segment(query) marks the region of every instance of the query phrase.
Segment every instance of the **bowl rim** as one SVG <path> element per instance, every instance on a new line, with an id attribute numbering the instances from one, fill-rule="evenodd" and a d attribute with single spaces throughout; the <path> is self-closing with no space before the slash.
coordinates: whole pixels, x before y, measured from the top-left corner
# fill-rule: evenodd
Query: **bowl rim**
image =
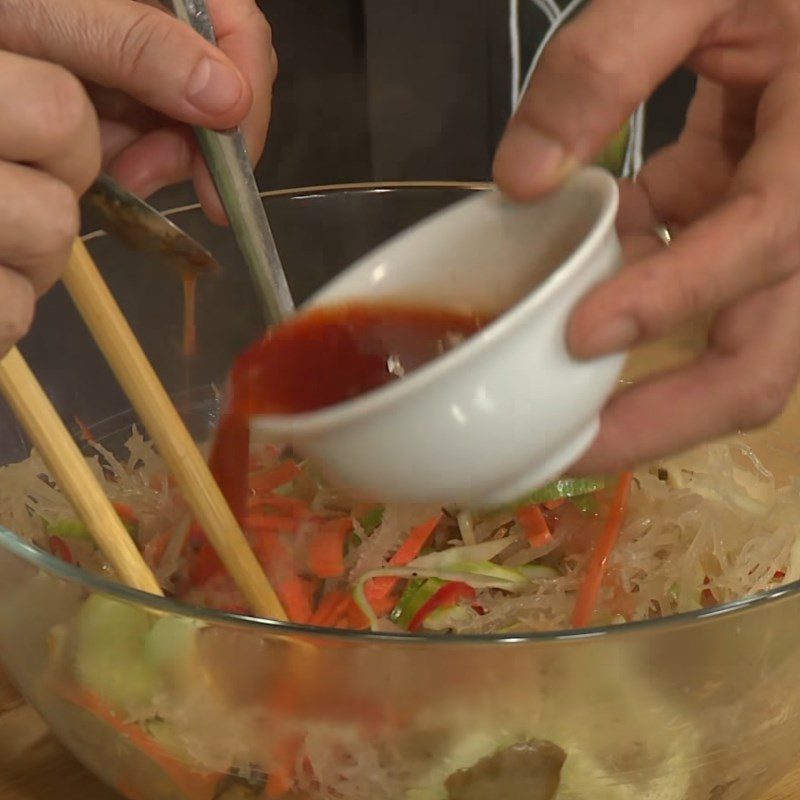
<path id="1" fill-rule="evenodd" d="M 287 197 L 298 200 L 324 196 L 330 194 L 342 194 L 348 192 L 363 193 L 386 193 L 406 189 L 445 189 L 478 192 L 489 191 L 494 187 L 494 183 L 483 181 L 368 181 L 360 182 L 323 184 L 259 191 L 260 198 L 274 198 Z M 196 202 L 168 208 L 160 212 L 166 216 L 202 210 L 200 202 Z M 81 235 L 82 241 L 87 242 L 110 237 L 102 228 Z"/>
<path id="2" fill-rule="evenodd" d="M 531 643 L 549 644 L 634 635 L 641 630 L 664 631 L 707 623 L 716 618 L 742 614 L 800 593 L 800 581 L 716 606 L 664 617 L 611 625 L 602 625 L 574 630 L 537 631 L 508 634 L 476 634 L 443 636 L 435 633 L 407 633 L 356 631 L 315 627 L 189 605 L 174 599 L 154 595 L 128 587 L 70 564 L 39 548 L 7 528 L 0 526 L 0 547 L 34 568 L 95 593 L 145 608 L 159 614 L 171 614 L 207 623 L 280 636 L 298 636 L 311 640 L 333 640 L 354 645 L 378 642 L 391 646 L 418 645 L 421 641 L 428 646 L 453 647 L 491 644 L 509 646 Z M 484 191 L 491 188 L 491 184 L 482 182 L 439 181 L 406 181 L 402 182 L 366 182 L 319 185 L 259 192 L 262 197 L 288 197 L 294 199 L 347 191 L 364 192 L 389 192 L 407 189 L 446 189 Z M 199 202 L 170 208 L 162 213 L 169 215 L 200 210 Z M 106 237 L 106 233 L 101 230 L 87 233 L 83 241 Z"/>
<path id="3" fill-rule="evenodd" d="M 276 435 L 290 431 L 304 437 L 318 437 L 352 428 L 356 424 L 366 425 L 377 416 L 389 414 L 428 395 L 434 387 L 466 371 L 480 369 L 480 362 L 489 350 L 495 349 L 530 325 L 536 325 L 536 315 L 549 300 L 567 290 L 577 272 L 585 270 L 610 235 L 614 236 L 614 224 L 619 204 L 619 190 L 616 182 L 604 169 L 589 166 L 579 171 L 565 188 L 598 201 L 598 206 L 577 246 L 532 289 L 492 319 L 479 331 L 462 344 L 417 369 L 403 381 L 387 384 L 330 407 L 302 413 L 278 413 L 253 415 L 253 424 L 261 430 Z M 426 234 L 430 225 L 448 215 L 463 211 L 480 203 L 507 204 L 495 189 L 468 198 L 421 221 L 391 238 L 353 263 L 309 298 L 298 310 L 296 319 L 304 313 L 324 307 L 334 308 L 349 303 L 338 295 L 339 290 L 356 276 L 369 272 L 379 263 L 387 260 L 399 248 L 406 247 L 405 236 Z"/>
<path id="4" fill-rule="evenodd" d="M 567 642 L 632 635 L 641 630 L 662 631 L 703 624 L 716 618 L 742 614 L 757 608 L 800 593 L 800 581 L 716 606 L 664 617 L 610 625 L 601 625 L 587 628 L 529 632 L 446 635 L 423 632 L 416 633 L 357 631 L 310 626 L 190 605 L 174 599 L 150 594 L 121 584 L 63 561 L 22 538 L 5 527 L 0 526 L 0 547 L 38 570 L 43 570 L 53 577 L 81 587 L 93 594 L 98 594 L 160 614 L 184 617 L 202 623 L 261 632 L 277 636 L 298 636 L 308 640 L 334 640 L 355 645 L 377 641 L 398 646 L 423 642 L 429 646 L 453 646 L 497 644 L 508 645 Z"/>

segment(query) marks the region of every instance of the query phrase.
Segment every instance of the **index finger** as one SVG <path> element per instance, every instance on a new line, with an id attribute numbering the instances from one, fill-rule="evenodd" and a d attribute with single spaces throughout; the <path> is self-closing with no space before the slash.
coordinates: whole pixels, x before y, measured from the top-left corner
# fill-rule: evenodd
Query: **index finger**
<path id="1" fill-rule="evenodd" d="M 800 201 L 800 165 L 795 156 L 800 113 L 800 74 L 791 68 L 776 78 L 763 94 L 758 105 L 758 137 L 737 168 L 724 201 L 680 233 L 671 247 L 645 257 L 594 289 L 576 308 L 570 321 L 568 336 L 571 352 L 588 359 L 660 337 L 697 313 L 728 305 L 761 288 L 775 284 L 798 272 L 797 250 L 800 237 L 795 209 Z"/>
<path id="2" fill-rule="evenodd" d="M 254 0 L 213 0 L 209 4 L 217 35 L 219 47 L 239 69 L 252 90 L 252 106 L 241 126 L 247 142 L 249 154 L 254 163 L 261 159 L 269 123 L 273 85 L 277 70 L 277 61 L 274 52 L 270 25 Z"/>
<path id="3" fill-rule="evenodd" d="M 800 368 L 800 316 L 796 313 L 800 298 L 800 276 L 794 275 L 781 283 L 764 289 L 726 309 L 716 320 L 711 330 L 709 349 L 689 364 L 654 376 L 625 390 L 612 399 L 603 412 L 600 433 L 591 448 L 571 470 L 576 473 L 593 474 L 612 472 L 685 450 L 697 444 L 742 430 L 751 430 L 765 425 L 779 414 L 794 388 Z"/>
<path id="4" fill-rule="evenodd" d="M 494 173 L 498 186 L 513 199 L 528 200 L 554 189 L 577 164 L 586 162 L 596 155 L 641 102 L 678 66 L 686 61 L 710 25 L 731 5 L 730 0 L 593 0 L 579 16 L 555 36 L 543 55 L 529 88 L 501 141 L 495 158 Z"/>
<path id="5" fill-rule="evenodd" d="M 210 5 L 219 47 L 236 65 L 250 85 L 252 92 L 252 107 L 240 126 L 248 148 L 248 153 L 252 163 L 257 163 L 263 152 L 270 120 L 272 89 L 277 70 L 277 61 L 272 44 L 272 33 L 268 22 L 253 0 L 214 0 Z M 206 213 L 212 221 L 222 224 L 226 223 L 226 216 L 212 179 L 202 159 L 198 155 L 194 165 L 194 181 L 196 190 Z"/>
<path id="6" fill-rule="evenodd" d="M 0 43 L 17 52 L 61 64 L 80 77 L 103 87 L 120 89 L 146 105 L 180 122 L 220 129 L 238 125 L 250 110 L 252 99 L 249 85 L 228 57 L 189 27 L 158 8 L 129 0 L 8 0 L 1 4 Z"/>

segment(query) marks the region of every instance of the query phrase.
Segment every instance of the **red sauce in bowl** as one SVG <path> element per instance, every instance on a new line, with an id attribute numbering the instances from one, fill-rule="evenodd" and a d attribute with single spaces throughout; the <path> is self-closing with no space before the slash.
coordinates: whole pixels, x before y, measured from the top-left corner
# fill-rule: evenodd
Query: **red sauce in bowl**
<path id="1" fill-rule="evenodd" d="M 240 414 L 274 413 L 279 414 L 310 412 L 352 399 L 403 377 L 451 349 L 486 325 L 486 320 L 476 315 L 426 308 L 363 304 L 311 310 L 272 330 L 238 359 L 233 370 L 233 411 Z"/>
<path id="2" fill-rule="evenodd" d="M 235 362 L 231 378 L 231 409 L 221 421 L 211 461 L 212 472 L 237 517 L 242 520 L 246 505 L 249 444 L 248 417 L 255 414 L 289 414 L 315 411 L 350 400 L 398 380 L 440 356 L 477 332 L 489 322 L 488 316 L 440 309 L 400 305 L 359 303 L 310 310 L 269 331 L 264 338 L 245 351 Z"/>

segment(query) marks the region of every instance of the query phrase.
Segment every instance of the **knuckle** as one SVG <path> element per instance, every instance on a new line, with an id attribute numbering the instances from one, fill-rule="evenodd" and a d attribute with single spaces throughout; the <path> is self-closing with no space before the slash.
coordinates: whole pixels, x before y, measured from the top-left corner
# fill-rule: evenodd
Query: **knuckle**
<path id="1" fill-rule="evenodd" d="M 246 31 L 255 37 L 261 37 L 268 46 L 272 46 L 272 29 L 266 16 L 260 8 L 257 0 L 240 0 L 239 5 L 235 4 L 232 10 L 233 18 L 233 26 L 238 30 Z"/>
<path id="2" fill-rule="evenodd" d="M 170 18 L 156 9 L 145 6 L 139 6 L 139 13 L 123 32 L 118 33 L 119 41 L 115 43 L 119 61 L 118 65 L 122 74 L 136 75 L 140 72 L 143 63 L 150 52 L 170 52 L 170 40 L 173 36 L 174 27 Z"/>
<path id="3" fill-rule="evenodd" d="M 273 33 L 272 28 L 267 18 L 255 2 L 252 2 L 245 13 L 241 25 L 242 29 L 246 29 L 253 39 L 257 40 L 269 55 L 270 69 L 276 74 L 278 70 L 278 57 L 274 45 Z"/>
<path id="4" fill-rule="evenodd" d="M 39 204 L 47 210 L 47 222 L 40 225 L 36 241 L 36 255 L 44 259 L 65 258 L 80 230 L 80 215 L 77 198 L 71 189 L 65 184 L 52 179 L 39 194 Z"/>
<path id="5" fill-rule="evenodd" d="M 786 209 L 794 207 L 795 199 L 786 197 L 782 193 L 769 190 L 753 190 L 742 194 L 733 201 L 734 217 L 742 230 L 752 231 L 753 241 L 757 243 L 757 251 L 752 258 L 751 267 L 756 285 L 767 286 L 797 270 L 797 252 L 800 245 L 800 221 L 794 213 L 786 214 Z"/>
<path id="6" fill-rule="evenodd" d="M 35 302 L 35 295 L 33 287 L 27 280 L 17 277 L 14 284 L 13 302 L 5 303 L 0 318 L 0 339 L 6 351 L 29 332 L 33 321 Z"/>
<path id="7" fill-rule="evenodd" d="M 42 63 L 39 68 L 41 71 L 39 81 L 40 90 L 32 93 L 38 98 L 35 107 L 37 131 L 36 135 L 55 144 L 71 138 L 80 133 L 91 108 L 91 103 L 81 82 L 69 71 L 57 65 Z"/>
<path id="8" fill-rule="evenodd" d="M 791 395 L 793 383 L 787 376 L 787 370 L 772 368 L 761 368 L 760 374 L 752 374 L 741 383 L 740 395 L 737 399 L 736 418 L 738 426 L 743 429 L 758 428 L 768 424 L 782 413 Z"/>
<path id="9" fill-rule="evenodd" d="M 701 270 L 684 279 L 676 281 L 673 286 L 673 296 L 671 312 L 669 322 L 675 322 L 713 307 L 715 300 L 719 294 L 714 274 L 710 272 L 704 274 Z"/>
<path id="10" fill-rule="evenodd" d="M 70 181 L 71 187 L 74 192 L 73 197 L 73 207 L 75 204 L 75 194 L 79 197 L 83 195 L 97 178 L 100 173 L 102 166 L 102 150 L 100 144 L 99 124 L 97 127 L 97 134 L 98 140 L 96 145 L 86 147 L 86 157 L 78 161 L 74 176 L 71 177 Z"/>
<path id="11" fill-rule="evenodd" d="M 272 28 L 264 14 L 257 5 L 253 4 L 247 17 L 246 23 L 250 31 L 256 36 L 260 37 L 266 47 L 273 48 L 273 37 Z"/>
<path id="12" fill-rule="evenodd" d="M 635 293 L 640 299 L 637 303 L 640 309 L 639 325 L 647 337 L 654 337 L 666 333 L 670 328 L 684 319 L 710 307 L 715 295 L 713 276 L 698 271 L 690 275 L 677 275 L 665 274 L 664 266 L 661 262 L 642 266 L 640 280 Z"/>
<path id="13" fill-rule="evenodd" d="M 582 30 L 568 26 L 558 35 L 545 53 L 543 59 L 554 73 L 577 76 L 598 94 L 613 94 L 617 102 L 638 102 L 640 89 L 636 76 L 642 73 L 631 61 L 635 56 L 630 49 L 619 47 L 598 47 L 597 43 L 588 38 Z"/>

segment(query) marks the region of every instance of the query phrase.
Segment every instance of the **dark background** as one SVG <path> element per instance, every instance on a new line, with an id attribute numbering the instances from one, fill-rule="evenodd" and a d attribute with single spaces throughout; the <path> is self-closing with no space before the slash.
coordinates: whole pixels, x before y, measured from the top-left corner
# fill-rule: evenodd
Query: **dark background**
<path id="1" fill-rule="evenodd" d="M 260 4 L 270 21 L 280 64 L 268 149 L 256 172 L 261 189 L 376 180 L 487 180 L 490 176 L 492 155 L 510 111 L 510 54 L 507 0 L 262 0 Z M 651 151 L 676 136 L 693 83 L 687 74 L 677 74 L 658 91 L 648 110 L 647 149 Z M 177 187 L 158 194 L 154 203 L 164 208 L 194 200 L 188 187 Z M 530 57 L 540 32 L 530 11 L 530 19 L 523 18 L 523 54 Z"/>

